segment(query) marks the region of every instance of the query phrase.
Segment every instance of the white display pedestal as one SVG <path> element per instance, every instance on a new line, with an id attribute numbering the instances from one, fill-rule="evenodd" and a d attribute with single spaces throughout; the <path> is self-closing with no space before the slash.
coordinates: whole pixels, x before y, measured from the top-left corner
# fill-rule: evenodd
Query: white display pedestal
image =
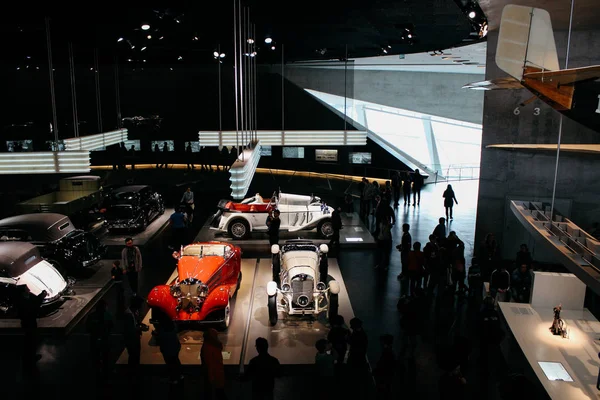
<path id="1" fill-rule="evenodd" d="M 574 310 L 582 310 L 584 306 L 584 302 L 586 286 L 582 281 L 573 274 L 569 273 L 555 273 L 534 271 L 533 288 L 531 302 L 532 307 L 549 308 L 551 309 L 556 306 L 561 305 L 563 309 Z"/>

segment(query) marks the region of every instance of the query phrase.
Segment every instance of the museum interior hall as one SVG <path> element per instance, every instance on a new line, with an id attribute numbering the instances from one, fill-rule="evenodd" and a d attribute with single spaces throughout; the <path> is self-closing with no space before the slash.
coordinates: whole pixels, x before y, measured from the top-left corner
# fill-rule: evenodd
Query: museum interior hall
<path id="1" fill-rule="evenodd" d="M 6 101 L 0 109 L 0 364 L 2 399 L 193 399 L 440 399 L 447 400 L 598 399 L 600 393 L 600 184 L 597 162 L 600 151 L 600 10 L 596 0 L 413 0 L 276 2 L 272 0 L 126 3 L 110 1 L 95 3 L 4 4 L 0 26 L 0 81 Z"/>

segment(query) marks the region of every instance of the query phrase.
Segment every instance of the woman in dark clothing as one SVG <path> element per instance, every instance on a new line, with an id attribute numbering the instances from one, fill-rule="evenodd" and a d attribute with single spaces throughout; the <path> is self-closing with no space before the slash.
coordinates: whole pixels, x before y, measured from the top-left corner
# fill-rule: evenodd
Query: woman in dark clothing
<path id="1" fill-rule="evenodd" d="M 406 205 L 408 201 L 408 205 L 410 205 L 411 186 L 412 182 L 409 176 L 410 175 L 406 175 L 404 179 L 402 187 L 403 189 L 404 204 Z"/>
<path id="2" fill-rule="evenodd" d="M 452 212 L 452 210 L 454 202 L 458 203 L 451 185 L 449 184 L 443 194 L 444 200 L 444 204 L 446 215 L 446 219 L 451 218 L 449 219 L 453 219 Z"/>

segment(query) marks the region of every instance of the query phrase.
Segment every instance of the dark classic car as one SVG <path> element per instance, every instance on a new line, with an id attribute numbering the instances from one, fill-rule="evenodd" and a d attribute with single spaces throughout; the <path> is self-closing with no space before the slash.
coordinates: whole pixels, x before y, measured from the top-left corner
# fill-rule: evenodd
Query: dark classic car
<path id="1" fill-rule="evenodd" d="M 93 234 L 76 228 L 66 215 L 52 213 L 35 213 L 11 217 L 0 220 L 0 241 L 16 241 L 29 242 L 37 246 L 42 256 L 64 274 L 68 272 L 74 272 L 83 267 L 91 266 L 101 259 L 107 249 Z"/>
<path id="2" fill-rule="evenodd" d="M 18 285 L 27 285 L 32 295 L 37 296 L 45 290 L 46 294 L 42 301 L 42 307 L 45 308 L 62 300 L 62 296 L 68 292 L 72 281 L 68 283 L 52 265 L 41 257 L 38 249 L 32 243 L 14 242 L 0 243 L 0 312 L 4 315 L 12 315 L 17 312 L 16 308 L 19 291 Z"/>
<path id="3" fill-rule="evenodd" d="M 164 213 L 165 209 L 162 197 L 148 185 L 131 185 L 129 186 L 124 186 L 113 189 L 107 199 L 105 205 L 107 226 L 109 230 L 142 231 L 154 220 Z"/>

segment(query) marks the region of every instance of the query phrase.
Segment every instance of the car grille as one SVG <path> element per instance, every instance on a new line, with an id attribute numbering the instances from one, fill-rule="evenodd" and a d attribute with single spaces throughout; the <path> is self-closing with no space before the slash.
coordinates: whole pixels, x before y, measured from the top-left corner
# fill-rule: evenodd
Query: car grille
<path id="1" fill-rule="evenodd" d="M 293 277 L 291 284 L 292 296 L 292 302 L 295 307 L 305 308 L 313 302 L 314 279 L 311 277 L 304 275 Z M 306 296 L 308 299 L 308 304 L 299 304 L 299 298 L 302 296 Z"/>

